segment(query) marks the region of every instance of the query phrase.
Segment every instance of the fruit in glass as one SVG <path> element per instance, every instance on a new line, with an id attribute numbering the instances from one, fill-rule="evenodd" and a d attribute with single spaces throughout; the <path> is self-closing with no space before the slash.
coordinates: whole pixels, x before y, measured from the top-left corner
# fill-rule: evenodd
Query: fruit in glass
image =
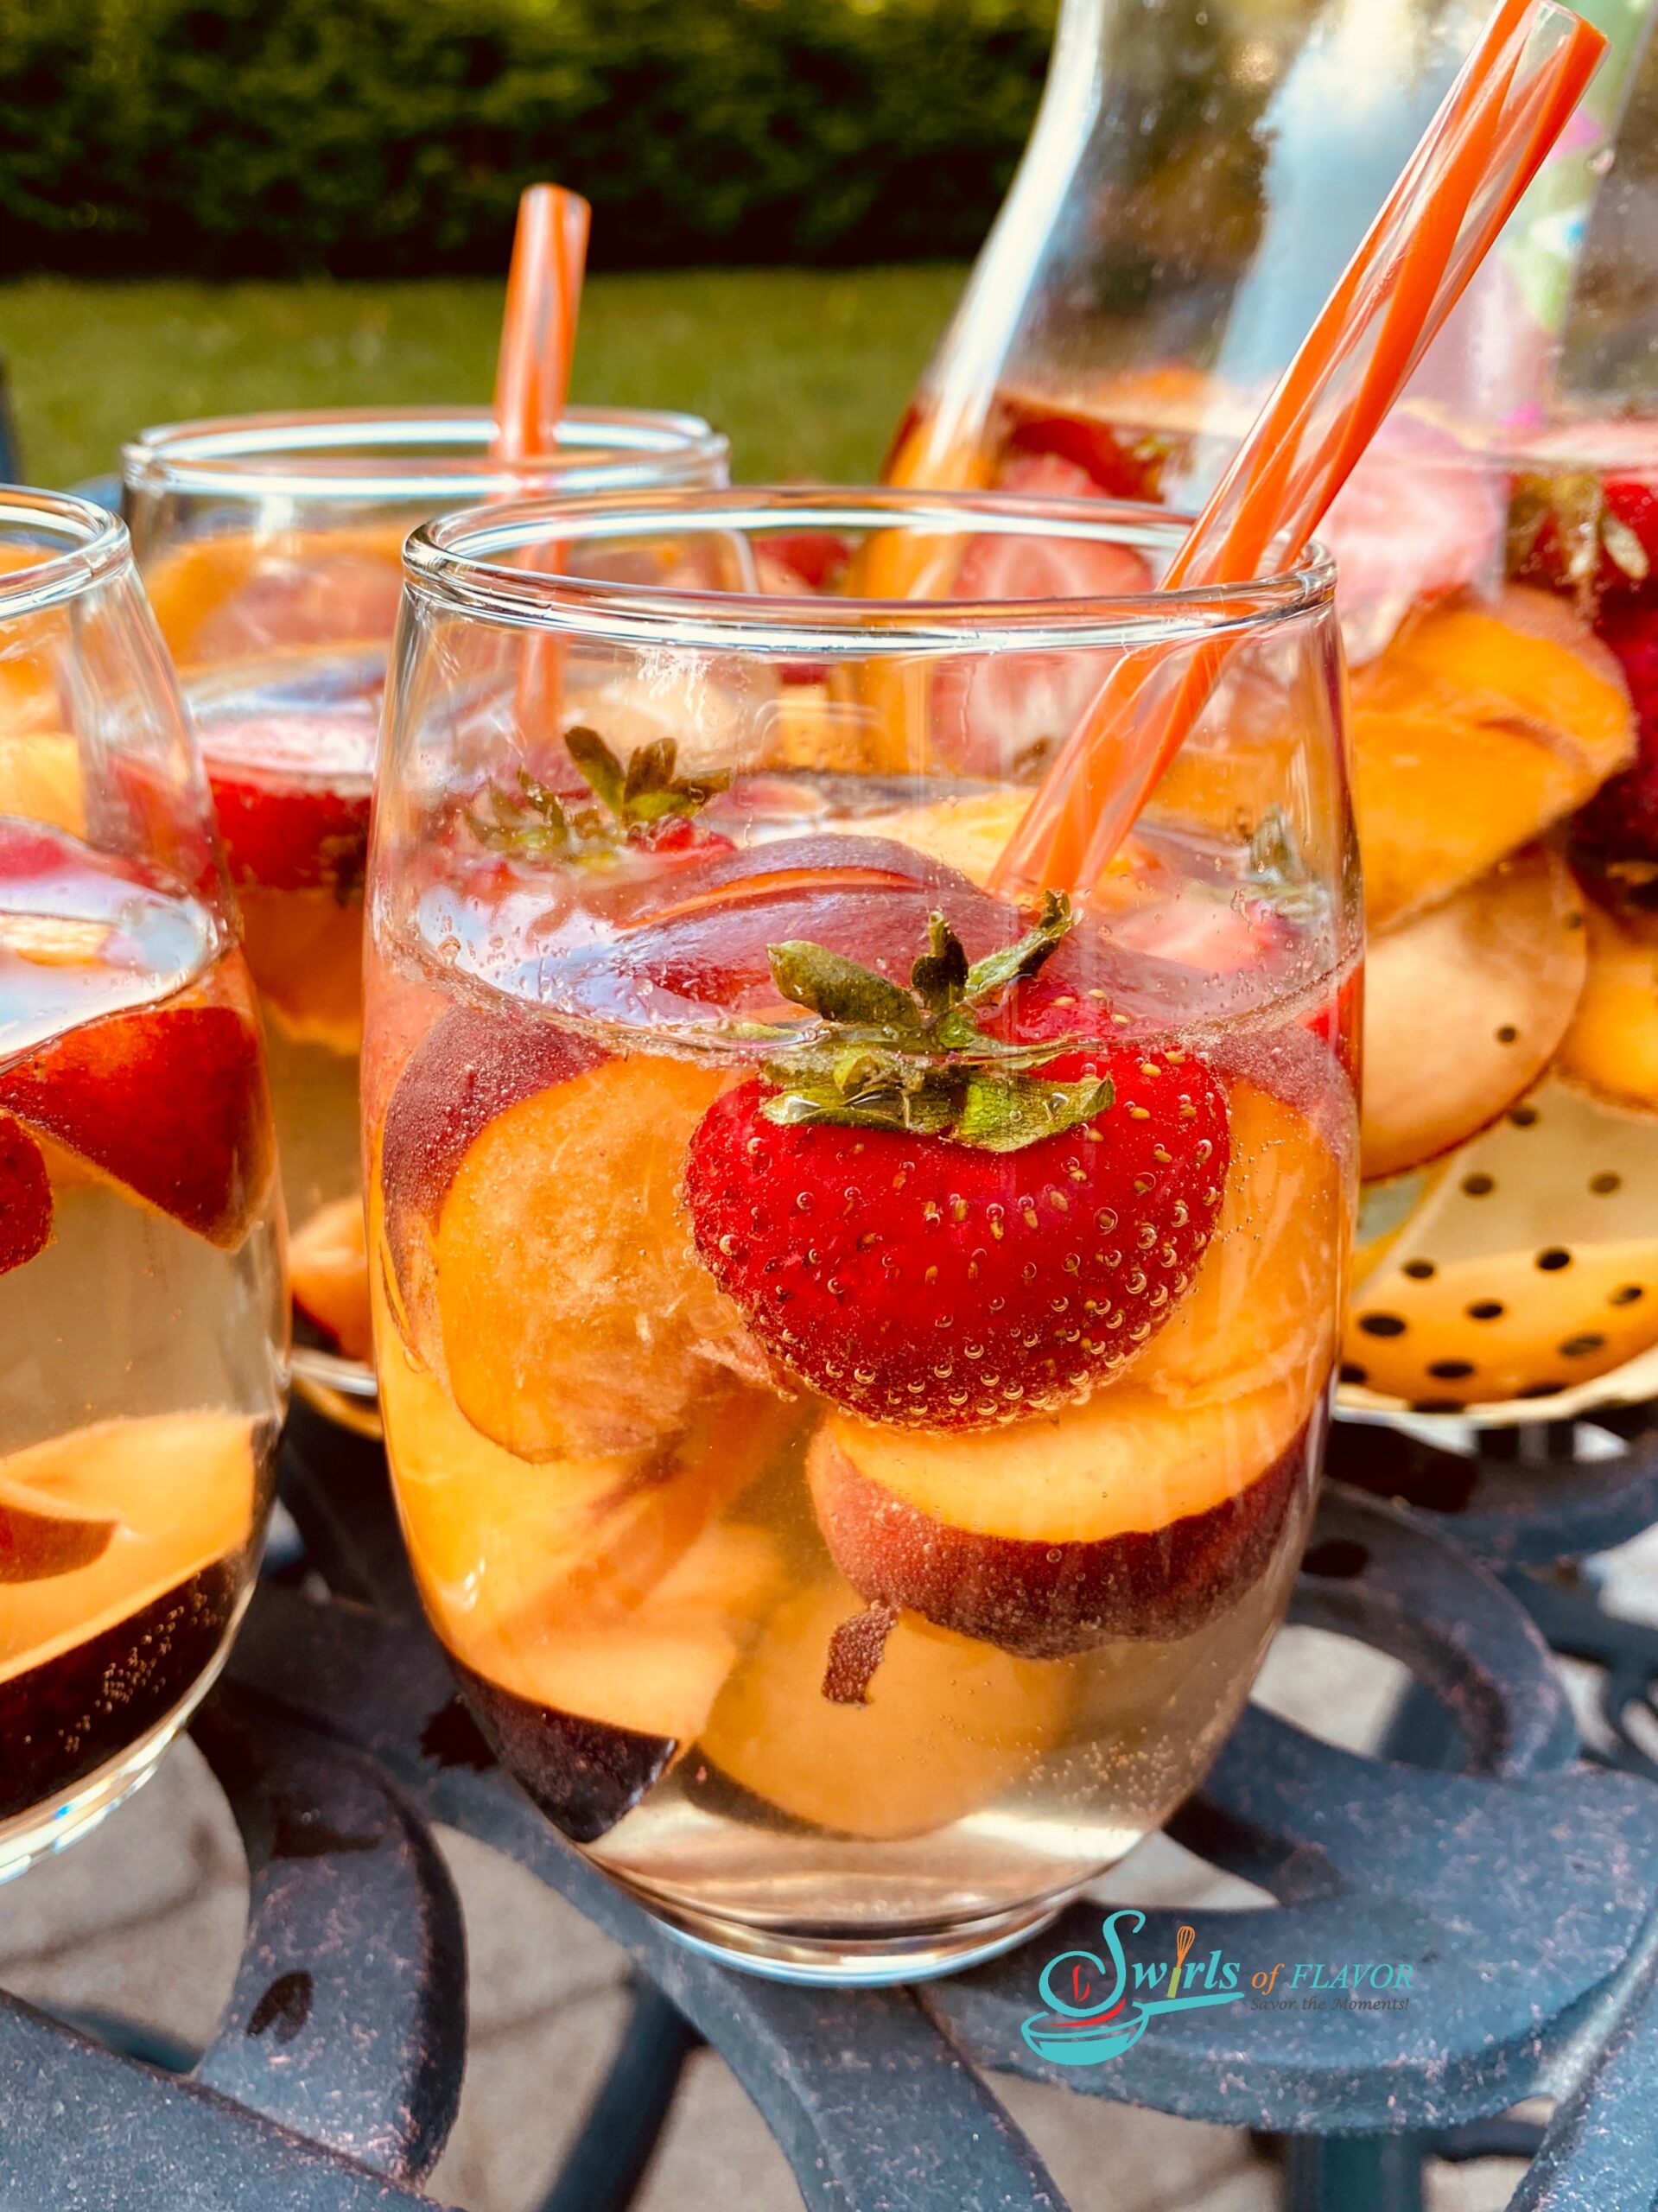
<path id="1" fill-rule="evenodd" d="M 936 1973 L 1016 1940 L 1157 1823 L 1197 1780 L 1235 1716 L 1286 1598 L 1318 1476 L 1333 1373 L 1357 1144 L 1351 1059 L 1357 958 L 1334 623 L 1324 564 L 1227 594 L 1152 597 L 1144 588 L 1178 533 L 1155 516 L 998 501 L 742 493 L 475 512 L 417 534 L 374 832 L 364 1099 L 371 1269 L 382 1408 L 400 1513 L 423 1600 L 485 1732 L 550 1820 L 681 1934 L 761 1971 L 847 1980 Z M 1032 793 L 1019 703 L 1136 647 L 1187 653 L 1222 619 L 1229 658 L 1191 746 L 1097 894 L 1013 903 L 990 887 L 995 855 Z M 905 609 L 788 588 L 808 538 L 859 564 L 884 540 L 933 562 L 935 603 Z M 979 570 L 1019 548 L 1037 563 L 1091 562 L 1113 584 L 1058 605 L 987 607 Z M 556 705 L 524 704 L 525 630 L 558 661 Z M 891 760 L 893 690 L 908 697 L 915 752 Z"/>
<path id="2" fill-rule="evenodd" d="M 251 1586 L 264 1525 L 285 1382 L 286 1310 L 273 1140 L 257 1007 L 213 849 L 207 791 L 119 524 L 79 502 L 8 490 L 0 499 L 0 645 L 5 724 L 0 741 L 0 1878 L 79 1834 L 146 1776 L 219 1668 Z"/>
<path id="3" fill-rule="evenodd" d="M 178 424 L 145 433 L 124 454 L 127 507 L 147 588 L 198 728 L 264 1019 L 291 1237 L 297 1376 L 316 1403 L 357 1425 L 372 1424 L 373 1392 L 358 1129 L 358 1084 L 362 1030 L 363 889 L 376 739 L 400 588 L 402 543 L 410 526 L 441 508 L 537 485 L 576 490 L 723 481 L 725 443 L 695 418 L 616 410 L 569 410 L 554 460 L 508 472 L 492 460 L 492 417 L 476 410 L 261 416 Z"/>

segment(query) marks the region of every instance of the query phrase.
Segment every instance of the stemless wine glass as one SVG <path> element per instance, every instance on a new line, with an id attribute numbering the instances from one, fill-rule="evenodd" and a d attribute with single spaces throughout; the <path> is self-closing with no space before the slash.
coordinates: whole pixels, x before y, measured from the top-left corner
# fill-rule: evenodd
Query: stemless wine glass
<path id="1" fill-rule="evenodd" d="M 252 1585 L 284 1395 L 287 1322 L 273 1141 L 257 1015 L 216 851 L 208 789 L 121 524 L 74 499 L 0 489 L 0 1878 L 83 1830 L 144 1777 L 214 1675 Z"/>
<path id="2" fill-rule="evenodd" d="M 449 518 L 412 536 L 372 850 L 364 1101 L 376 1344 L 385 1432 L 407 1541 L 426 1605 L 486 1734 L 554 1823 L 680 1934 L 759 1972 L 867 1982 L 944 1971 L 1017 1940 L 1161 1820 L 1201 1775 L 1233 1720 L 1287 1597 L 1324 1438 L 1356 1152 L 1350 1046 L 1359 945 L 1329 563 L 1215 592 L 1148 593 L 1182 526 L 1147 509 L 995 497 L 746 491 L 516 505 Z M 1039 770 L 1023 735 L 1083 671 L 1097 682 L 1128 652 L 1217 670 L 1210 704 L 1119 861 L 1084 907 L 1055 890 L 1016 906 L 990 880 Z M 809 539 L 816 571 L 857 577 L 883 551 L 934 590 L 929 603 L 757 591 Z"/>
<path id="3" fill-rule="evenodd" d="M 124 453 L 125 503 L 139 564 L 199 729 L 264 1015 L 292 1243 L 289 1260 L 298 1332 L 295 1375 L 315 1403 L 358 1426 L 373 1425 L 357 1130 L 358 1065 L 361 1035 L 362 892 L 375 741 L 408 530 L 435 513 L 517 490 L 582 493 L 725 482 L 727 443 L 696 416 L 614 410 L 571 410 L 560 423 L 555 454 L 508 469 L 492 458 L 495 420 L 485 409 L 267 415 L 182 423 L 147 432 Z"/>

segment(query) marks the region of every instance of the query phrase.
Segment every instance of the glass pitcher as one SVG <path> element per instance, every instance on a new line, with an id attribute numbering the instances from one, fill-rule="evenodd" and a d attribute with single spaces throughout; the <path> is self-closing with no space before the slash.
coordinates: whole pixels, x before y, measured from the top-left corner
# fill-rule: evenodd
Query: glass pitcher
<path id="1" fill-rule="evenodd" d="M 1610 48 L 1581 111 L 1320 532 L 1338 559 L 1338 603 L 1350 673 L 1356 797 L 1371 944 L 1365 1035 L 1364 1208 L 1343 1383 L 1356 1404 L 1512 1421 L 1652 1391 L 1658 1372 L 1658 769 L 1648 797 L 1643 745 L 1658 755 L 1658 419 L 1629 412 L 1640 351 L 1604 264 L 1641 253 L 1639 224 L 1599 225 L 1595 336 L 1561 346 L 1584 238 L 1651 25 L 1651 0 L 1592 0 Z M 1206 494 L 1357 243 L 1479 29 L 1480 0 L 1067 0 L 1041 112 L 1017 180 L 887 461 L 893 481 L 1197 505 Z M 1039 765 L 1086 705 L 1086 671 L 997 732 L 1009 758 Z M 1592 394 L 1598 363 L 1614 363 L 1623 395 L 1613 420 Z"/>

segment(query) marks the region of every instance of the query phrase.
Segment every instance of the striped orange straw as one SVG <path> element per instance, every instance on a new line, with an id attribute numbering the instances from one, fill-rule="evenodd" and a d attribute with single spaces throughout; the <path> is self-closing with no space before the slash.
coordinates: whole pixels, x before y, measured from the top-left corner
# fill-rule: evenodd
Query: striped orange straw
<path id="1" fill-rule="evenodd" d="M 1605 47 L 1603 35 L 1553 0 L 1502 0 L 1313 327 L 1166 571 L 1163 589 L 1248 582 L 1260 575 L 1269 551 L 1280 568 L 1298 557 L 1490 247 L 1576 105 Z M 1004 895 L 1050 887 L 1086 892 L 1105 869 L 1210 696 L 1227 652 L 1220 642 L 1192 651 L 1139 653 L 1121 659 L 1056 758 L 994 876 Z"/>
<path id="2" fill-rule="evenodd" d="M 556 453 L 558 424 L 566 406 L 575 346 L 592 212 L 586 200 L 557 186 L 543 183 L 528 187 L 520 197 L 497 370 L 494 457 L 508 468 L 546 461 Z M 562 689 L 561 665 L 555 639 L 530 634 L 525 640 L 515 698 L 518 727 L 525 733 L 548 728 L 556 718 Z M 542 564 L 557 566 L 557 548 L 541 550 Z"/>

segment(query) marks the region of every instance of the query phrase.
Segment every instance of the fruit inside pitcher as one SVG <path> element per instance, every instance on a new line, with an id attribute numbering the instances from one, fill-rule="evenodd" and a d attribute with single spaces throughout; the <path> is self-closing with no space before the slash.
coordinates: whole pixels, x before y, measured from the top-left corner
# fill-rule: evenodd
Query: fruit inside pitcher
<path id="1" fill-rule="evenodd" d="M 804 1928 L 832 1942 L 981 1923 L 1071 1890 L 1160 1821 L 1210 1760 L 1245 1695 L 1298 1561 L 1324 1437 L 1356 1129 L 1329 917 L 1228 841 L 1148 833 L 1123 864 L 1110 929 L 1056 897 L 1021 912 L 987 891 L 986 827 L 1009 795 L 982 782 L 800 772 L 698 777 L 575 731 L 560 778 L 465 793 L 390 896 L 369 970 L 370 1236 L 382 1408 L 403 1522 L 424 1599 L 486 1735 L 556 1824 L 661 1912 L 727 1945 Z"/>
<path id="2" fill-rule="evenodd" d="M 261 1007 L 289 1224 L 298 1372 L 325 1389 L 372 1395 L 371 1335 L 361 1200 L 358 1084 L 362 1035 L 363 893 L 376 737 L 401 584 L 399 529 L 379 527 L 203 537 L 178 546 L 146 570 L 146 583 L 196 719 Z"/>
<path id="3" fill-rule="evenodd" d="M 1387 425 L 1320 531 L 1338 561 L 1338 601 L 1350 664 L 1355 791 L 1369 934 L 1364 1039 L 1363 1211 L 1343 1367 L 1344 1395 L 1355 1405 L 1511 1421 L 1648 1395 L 1658 1383 L 1658 425 L 1637 421 L 1577 423 L 1499 448 L 1407 408 Z M 1247 397 L 1187 366 L 1098 378 L 1086 393 L 1008 390 L 1000 397 L 970 472 L 1004 488 L 1196 505 L 1212 486 L 1252 411 Z M 907 424 L 890 464 L 901 474 L 926 441 L 921 417 Z"/>
<path id="4" fill-rule="evenodd" d="M 252 995 L 239 954 L 207 910 L 95 852 L 68 830 L 0 814 L 0 1875 L 39 1848 L 43 1821 L 60 1836 L 103 1807 L 152 1761 L 216 1669 L 251 1586 L 265 1515 L 281 1398 L 281 1284 L 270 1118 Z"/>

